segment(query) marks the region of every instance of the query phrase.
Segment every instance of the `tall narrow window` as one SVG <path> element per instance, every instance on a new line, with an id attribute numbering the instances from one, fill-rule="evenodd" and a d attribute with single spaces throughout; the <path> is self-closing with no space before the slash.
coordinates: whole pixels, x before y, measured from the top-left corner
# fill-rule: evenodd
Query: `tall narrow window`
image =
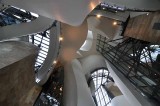
<path id="1" fill-rule="evenodd" d="M 105 85 L 109 82 L 113 82 L 113 80 L 109 75 L 109 71 L 106 69 L 98 69 L 98 70 L 93 72 L 91 75 L 91 77 L 94 83 L 95 90 L 95 94 L 96 102 L 97 106 L 111 106 L 110 102 L 112 97 L 111 96 L 107 90 L 105 89 Z"/>

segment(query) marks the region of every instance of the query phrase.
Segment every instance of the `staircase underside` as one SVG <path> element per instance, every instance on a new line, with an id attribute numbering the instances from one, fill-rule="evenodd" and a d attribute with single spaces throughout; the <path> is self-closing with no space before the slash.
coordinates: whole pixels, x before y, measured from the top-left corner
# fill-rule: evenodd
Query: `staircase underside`
<path id="1" fill-rule="evenodd" d="M 154 12 L 152 13 L 146 14 L 135 17 L 130 19 L 125 32 L 124 35 L 124 36 L 128 36 L 134 38 L 146 41 L 155 43 L 159 43 L 160 41 L 160 12 Z"/>

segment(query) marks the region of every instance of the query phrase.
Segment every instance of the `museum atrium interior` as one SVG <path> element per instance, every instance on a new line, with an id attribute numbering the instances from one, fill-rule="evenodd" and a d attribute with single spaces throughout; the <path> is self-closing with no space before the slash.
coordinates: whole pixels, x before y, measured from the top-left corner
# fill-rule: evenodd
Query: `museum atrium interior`
<path id="1" fill-rule="evenodd" d="M 1 0 L 0 3 L 0 96 L 0 106 L 159 106 L 160 100 L 160 0 Z"/>

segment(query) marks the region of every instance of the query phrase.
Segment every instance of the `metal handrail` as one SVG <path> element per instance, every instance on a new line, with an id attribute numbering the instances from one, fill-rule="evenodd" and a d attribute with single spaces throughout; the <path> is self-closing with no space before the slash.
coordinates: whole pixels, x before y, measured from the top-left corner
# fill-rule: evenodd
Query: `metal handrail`
<path id="1" fill-rule="evenodd" d="M 146 43 L 143 41 L 137 40 L 132 38 L 126 42 L 123 40 L 122 39 L 123 43 L 124 44 L 120 43 L 116 46 L 113 46 L 108 43 L 109 42 L 104 42 L 102 37 L 99 38 L 102 38 L 98 40 L 97 45 L 97 51 L 101 53 L 111 64 L 127 78 L 132 84 L 147 96 L 150 97 L 157 99 L 159 102 L 160 94 L 160 78 L 158 78 L 154 79 L 153 74 L 157 76 L 158 75 L 160 76 L 159 72 L 152 67 L 145 64 L 139 60 L 135 59 L 139 57 L 136 56 L 144 55 L 142 53 L 138 55 L 139 54 L 131 56 L 129 52 L 130 51 L 133 49 L 135 50 L 131 52 L 140 53 L 139 49 L 133 48 L 139 43 L 135 44 L 137 43 L 132 44 L 135 46 L 131 46 L 128 48 L 127 49 L 126 45 L 129 45 L 130 42 L 135 40 L 137 42 L 142 43 L 142 44 L 140 45 L 145 44 L 144 48 L 145 47 L 148 45 L 150 45 L 150 43 Z M 148 82 L 149 79 L 151 81 L 155 83 Z M 131 48 L 131 50 L 128 49 Z M 129 37 L 128 39 L 130 39 Z M 102 39 L 102 43 L 101 41 Z"/>

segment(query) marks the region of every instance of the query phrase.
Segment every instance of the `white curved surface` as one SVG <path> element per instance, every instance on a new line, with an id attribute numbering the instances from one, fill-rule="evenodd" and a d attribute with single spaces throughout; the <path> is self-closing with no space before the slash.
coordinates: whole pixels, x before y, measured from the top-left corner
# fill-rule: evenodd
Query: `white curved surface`
<path id="1" fill-rule="evenodd" d="M 91 49 L 88 51 L 83 51 L 79 50 L 80 54 L 79 57 L 86 56 L 94 54 L 98 54 L 98 52 L 96 50 L 97 39 L 97 35 L 101 35 L 107 38 L 106 41 L 109 40 L 113 39 L 116 35 L 116 34 L 120 34 L 118 33 L 119 31 L 119 26 L 114 26 L 112 25 L 115 20 L 104 17 L 97 18 L 96 16 L 90 16 L 87 18 L 88 28 L 88 29 L 92 31 L 93 36 L 93 40 Z"/>
<path id="2" fill-rule="evenodd" d="M 91 49 L 93 41 L 93 35 L 92 31 L 88 30 L 88 34 L 86 39 L 82 46 L 81 46 L 80 50 L 85 51 L 89 51 Z"/>
<path id="3" fill-rule="evenodd" d="M 49 28 L 52 24 L 54 20 L 44 17 L 40 16 L 40 17 L 30 22 L 26 23 L 15 24 L 2 27 L 1 29 L 0 27 L 0 40 L 9 39 L 15 37 L 19 37 L 24 35 L 31 34 L 39 32 L 44 31 Z"/>
<path id="4" fill-rule="evenodd" d="M 76 59 L 75 59 L 70 63 L 72 64 L 72 68 L 74 73 L 77 86 L 77 105 L 75 106 L 95 106 L 95 104 L 92 97 L 90 90 L 88 87 L 87 80 L 86 82 L 85 76 L 82 70 L 83 70 L 80 62 Z"/>
<path id="5" fill-rule="evenodd" d="M 1 36 L 0 35 L 0 40 L 9 39 L 15 37 L 19 37 L 24 35 L 31 34 L 39 32 L 44 31 L 50 27 L 54 20 L 44 17 L 41 16 L 33 21 L 29 22 L 30 23 L 25 23 L 9 25 L 4 27 L 0 28 L 0 32 Z M 47 81 L 47 80 L 52 72 L 52 69 L 50 72 L 49 70 L 51 67 L 53 63 L 54 59 L 56 59 L 59 47 L 59 42 L 60 28 L 59 24 L 57 24 L 58 26 L 50 29 L 50 41 L 48 53 L 46 58 L 44 62 L 42 67 L 40 69 L 37 74 L 38 78 L 35 79 L 40 83 L 37 84 L 42 85 Z"/>
<path id="6" fill-rule="evenodd" d="M 82 67 L 80 61 L 76 60 L 78 59 L 73 59 L 75 60 L 72 60 L 72 62 L 67 62 L 69 63 L 65 64 L 64 77 L 64 95 L 63 93 L 64 106 L 95 106 L 95 104 L 92 97 L 90 90 L 88 87 L 87 82 L 85 78 L 85 76 L 82 70 Z"/>
<path id="7" fill-rule="evenodd" d="M 117 96 L 112 99 L 111 102 L 111 106 L 134 106 L 134 104 L 130 105 L 132 104 L 129 104 L 129 103 L 123 95 L 119 96 Z"/>
<path id="8" fill-rule="evenodd" d="M 42 85 L 48 80 L 48 79 L 53 70 L 50 70 L 49 72 L 49 70 L 51 67 L 53 63 L 54 59 L 56 59 L 58 54 L 57 55 L 59 48 L 59 43 L 60 27 L 60 23 L 57 23 L 57 26 L 50 29 L 50 40 L 48 52 L 47 56 L 43 64 L 43 65 L 39 70 L 37 74 L 39 75 L 37 75 L 38 77 L 39 83 L 37 84 Z"/>
<path id="9" fill-rule="evenodd" d="M 68 1 L 64 0 L 28 0 L 2 0 L 1 2 L 5 4 L 12 5 L 23 9 L 37 13 L 41 15 L 49 18 L 58 20 L 65 23 L 76 26 L 81 24 L 86 17 L 100 2 L 104 2 L 105 1 L 106 3 L 119 5 L 124 7 L 141 9 L 154 10 L 159 10 L 160 8 L 160 1 L 158 0 L 66 0 Z"/>
<path id="10" fill-rule="evenodd" d="M 64 106 L 77 106 L 77 86 L 75 76 L 72 68 L 71 63 L 67 63 L 66 65 L 65 63 L 64 70 L 64 83 L 63 96 Z"/>
<path id="11" fill-rule="evenodd" d="M 91 55 L 84 57 L 79 59 L 79 60 L 81 63 L 83 69 L 82 69 L 85 75 L 88 75 L 86 74 L 90 75 L 91 72 L 98 68 L 106 67 L 107 69 L 107 66 L 106 66 L 104 58 L 100 55 Z"/>

